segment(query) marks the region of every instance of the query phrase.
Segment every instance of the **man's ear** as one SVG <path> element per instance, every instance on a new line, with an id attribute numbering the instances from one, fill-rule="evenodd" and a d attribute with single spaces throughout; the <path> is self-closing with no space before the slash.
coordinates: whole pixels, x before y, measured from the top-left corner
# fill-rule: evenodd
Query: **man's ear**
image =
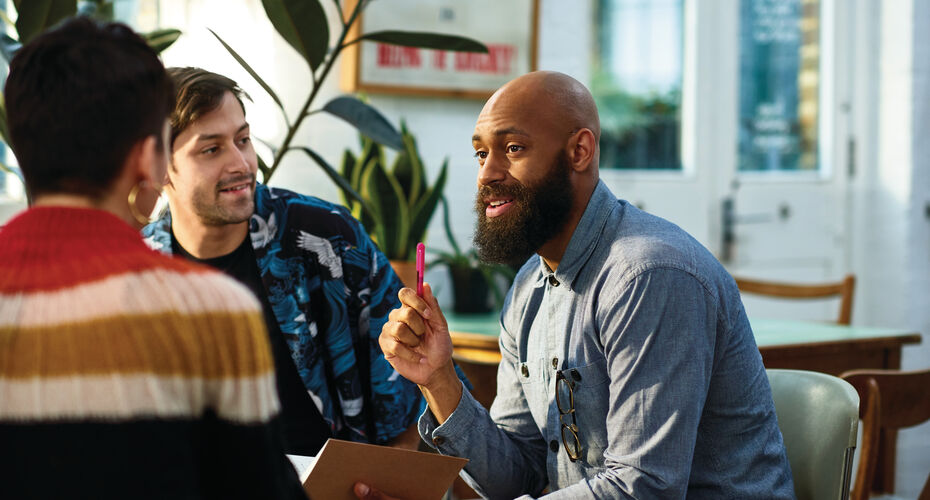
<path id="1" fill-rule="evenodd" d="M 568 147 L 569 155 L 569 159 L 573 170 L 577 172 L 587 171 L 591 166 L 597 151 L 597 142 L 594 134 L 589 128 L 581 128 L 573 134 L 569 141 Z"/>

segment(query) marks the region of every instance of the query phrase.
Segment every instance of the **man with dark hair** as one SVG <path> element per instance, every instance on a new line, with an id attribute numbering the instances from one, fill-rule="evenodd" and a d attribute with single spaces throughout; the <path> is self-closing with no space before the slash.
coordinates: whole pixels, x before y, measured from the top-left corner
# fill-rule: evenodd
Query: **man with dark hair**
<path id="1" fill-rule="evenodd" d="M 173 68 L 168 70 L 175 83 L 177 100 L 171 119 L 171 155 L 166 188 L 170 212 L 143 230 L 151 247 L 213 266 L 247 285 L 262 302 L 273 349 L 289 453 L 313 456 L 329 435 L 344 439 L 414 448 L 420 442 L 414 424 L 424 402 L 415 385 L 399 376 L 385 360 L 376 340 L 389 312 L 398 305 L 396 294 L 402 286 L 387 260 L 344 207 L 282 189 L 268 187 L 256 182 L 257 162 L 242 101 L 244 95 L 235 82 L 223 76 L 197 68 Z"/>
<path id="2" fill-rule="evenodd" d="M 173 102 L 172 83 L 154 51 L 127 26 L 76 18 L 31 40 L 13 58 L 5 90 L 9 132 L 32 199 L 31 207 L 16 215 L 0 232 L 0 498 L 182 499 L 306 498 L 293 466 L 284 455 L 272 357 L 259 303 L 245 287 L 215 270 L 160 254 L 147 247 L 138 232 L 148 220 L 167 170 L 168 115 Z"/>
<path id="3" fill-rule="evenodd" d="M 136 138 L 152 133 L 161 145 L 165 116 L 171 109 L 173 88 L 164 68 L 145 43 L 127 43 L 122 46 L 111 42 L 118 37 L 135 42 L 135 35 L 122 25 L 114 24 L 95 29 L 85 20 L 47 34 L 42 45 L 46 47 L 63 38 L 76 41 L 61 54 L 53 54 L 38 47 L 19 53 L 15 67 L 20 72 L 5 87 L 6 102 L 18 111 L 7 117 L 15 154 L 21 164 L 29 164 L 29 170 L 23 172 L 27 189 L 32 198 L 47 193 L 73 193 L 99 197 L 105 193 L 120 169 Z M 104 75 L 94 75 L 92 70 L 72 71 L 70 65 L 91 49 Z M 75 34 L 81 30 L 95 33 L 84 41 Z M 64 83 L 51 74 L 69 75 Z"/>
<path id="4" fill-rule="evenodd" d="M 484 260 L 524 263 L 507 297 L 501 317 L 501 361 L 496 398 L 488 415 L 463 387 L 452 369 L 449 329 L 428 285 L 422 298 L 406 287 L 399 293 L 404 306 L 392 312 L 379 340 L 386 357 L 402 375 L 420 385 L 430 409 L 419 418 L 421 436 L 444 454 L 469 458 L 465 477 L 484 496 L 497 499 L 541 494 L 548 487 L 552 498 L 793 498 L 792 480 L 764 367 L 733 279 L 705 248 L 675 225 L 641 211 L 614 196 L 598 176 L 599 119 L 593 98 L 582 84 L 562 73 L 534 72 L 509 82 L 490 98 L 479 115 L 472 140 L 479 166 L 475 244 Z"/>

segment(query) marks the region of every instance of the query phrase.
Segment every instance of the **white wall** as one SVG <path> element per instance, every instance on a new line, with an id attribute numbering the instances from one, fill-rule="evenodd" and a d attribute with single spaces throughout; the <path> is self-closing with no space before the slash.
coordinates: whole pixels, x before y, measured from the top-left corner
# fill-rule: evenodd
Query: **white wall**
<path id="1" fill-rule="evenodd" d="M 858 276 L 855 320 L 857 324 L 892 326 L 924 333 L 923 345 L 904 348 L 904 367 L 926 367 L 930 358 L 930 261 L 930 230 L 925 210 L 930 194 L 930 143 L 926 140 L 930 91 L 929 33 L 914 28 L 930 22 L 930 4 L 917 0 L 886 2 L 867 0 L 857 3 L 857 66 L 852 77 L 857 81 L 854 100 L 857 143 L 857 171 L 851 183 L 853 244 L 851 250 L 854 269 Z"/>
<path id="2" fill-rule="evenodd" d="M 907 265 L 909 271 L 908 293 L 910 298 L 909 322 L 911 327 L 924 333 L 924 342 L 920 349 L 910 349 L 904 361 L 907 367 L 924 368 L 930 365 L 930 139 L 930 70 L 930 31 L 925 28 L 930 25 L 930 2 L 914 0 L 912 23 L 916 28 L 912 30 L 912 70 L 910 74 L 912 89 L 910 96 L 911 114 L 911 129 L 908 135 L 912 137 L 912 177 L 908 211 L 909 237 L 906 245 L 909 250 Z"/>

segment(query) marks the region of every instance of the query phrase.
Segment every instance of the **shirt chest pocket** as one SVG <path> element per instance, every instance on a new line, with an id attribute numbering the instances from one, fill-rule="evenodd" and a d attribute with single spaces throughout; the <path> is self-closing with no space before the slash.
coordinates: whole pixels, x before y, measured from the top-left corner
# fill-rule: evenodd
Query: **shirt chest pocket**
<path id="1" fill-rule="evenodd" d="M 543 426 L 546 420 L 546 414 L 549 402 L 549 397 L 547 390 L 550 376 L 554 376 L 554 370 L 540 357 L 539 359 L 531 359 L 515 365 L 516 377 L 520 382 L 526 402 L 534 419 L 538 425 Z"/>
<path id="2" fill-rule="evenodd" d="M 568 395 L 569 388 L 564 386 L 558 388 L 563 411 L 570 411 L 566 404 L 573 404 L 575 421 L 582 446 L 582 459 L 592 467 L 602 467 L 604 463 L 603 453 L 607 446 L 607 433 L 606 422 L 610 406 L 609 379 L 606 362 L 603 358 L 588 364 L 566 368 L 561 371 L 566 380 L 560 383 L 572 386 Z M 562 415 L 562 421 L 569 423 L 571 415 Z"/>

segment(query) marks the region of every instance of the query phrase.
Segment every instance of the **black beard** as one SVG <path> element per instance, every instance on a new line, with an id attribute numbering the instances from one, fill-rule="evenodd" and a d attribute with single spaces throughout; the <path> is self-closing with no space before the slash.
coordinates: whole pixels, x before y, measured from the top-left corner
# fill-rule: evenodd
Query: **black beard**
<path id="1" fill-rule="evenodd" d="M 533 187 L 517 183 L 510 185 L 497 184 L 480 187 L 476 197 L 475 208 L 478 217 L 473 242 L 481 259 L 486 262 L 520 266 L 543 245 L 557 235 L 563 228 L 568 219 L 573 199 L 573 193 L 570 181 L 570 162 L 565 153 L 558 155 L 550 166 L 546 176 Z M 512 197 L 514 206 L 505 214 L 499 217 L 490 218 L 485 215 L 486 206 L 482 199 L 501 196 Z"/>

